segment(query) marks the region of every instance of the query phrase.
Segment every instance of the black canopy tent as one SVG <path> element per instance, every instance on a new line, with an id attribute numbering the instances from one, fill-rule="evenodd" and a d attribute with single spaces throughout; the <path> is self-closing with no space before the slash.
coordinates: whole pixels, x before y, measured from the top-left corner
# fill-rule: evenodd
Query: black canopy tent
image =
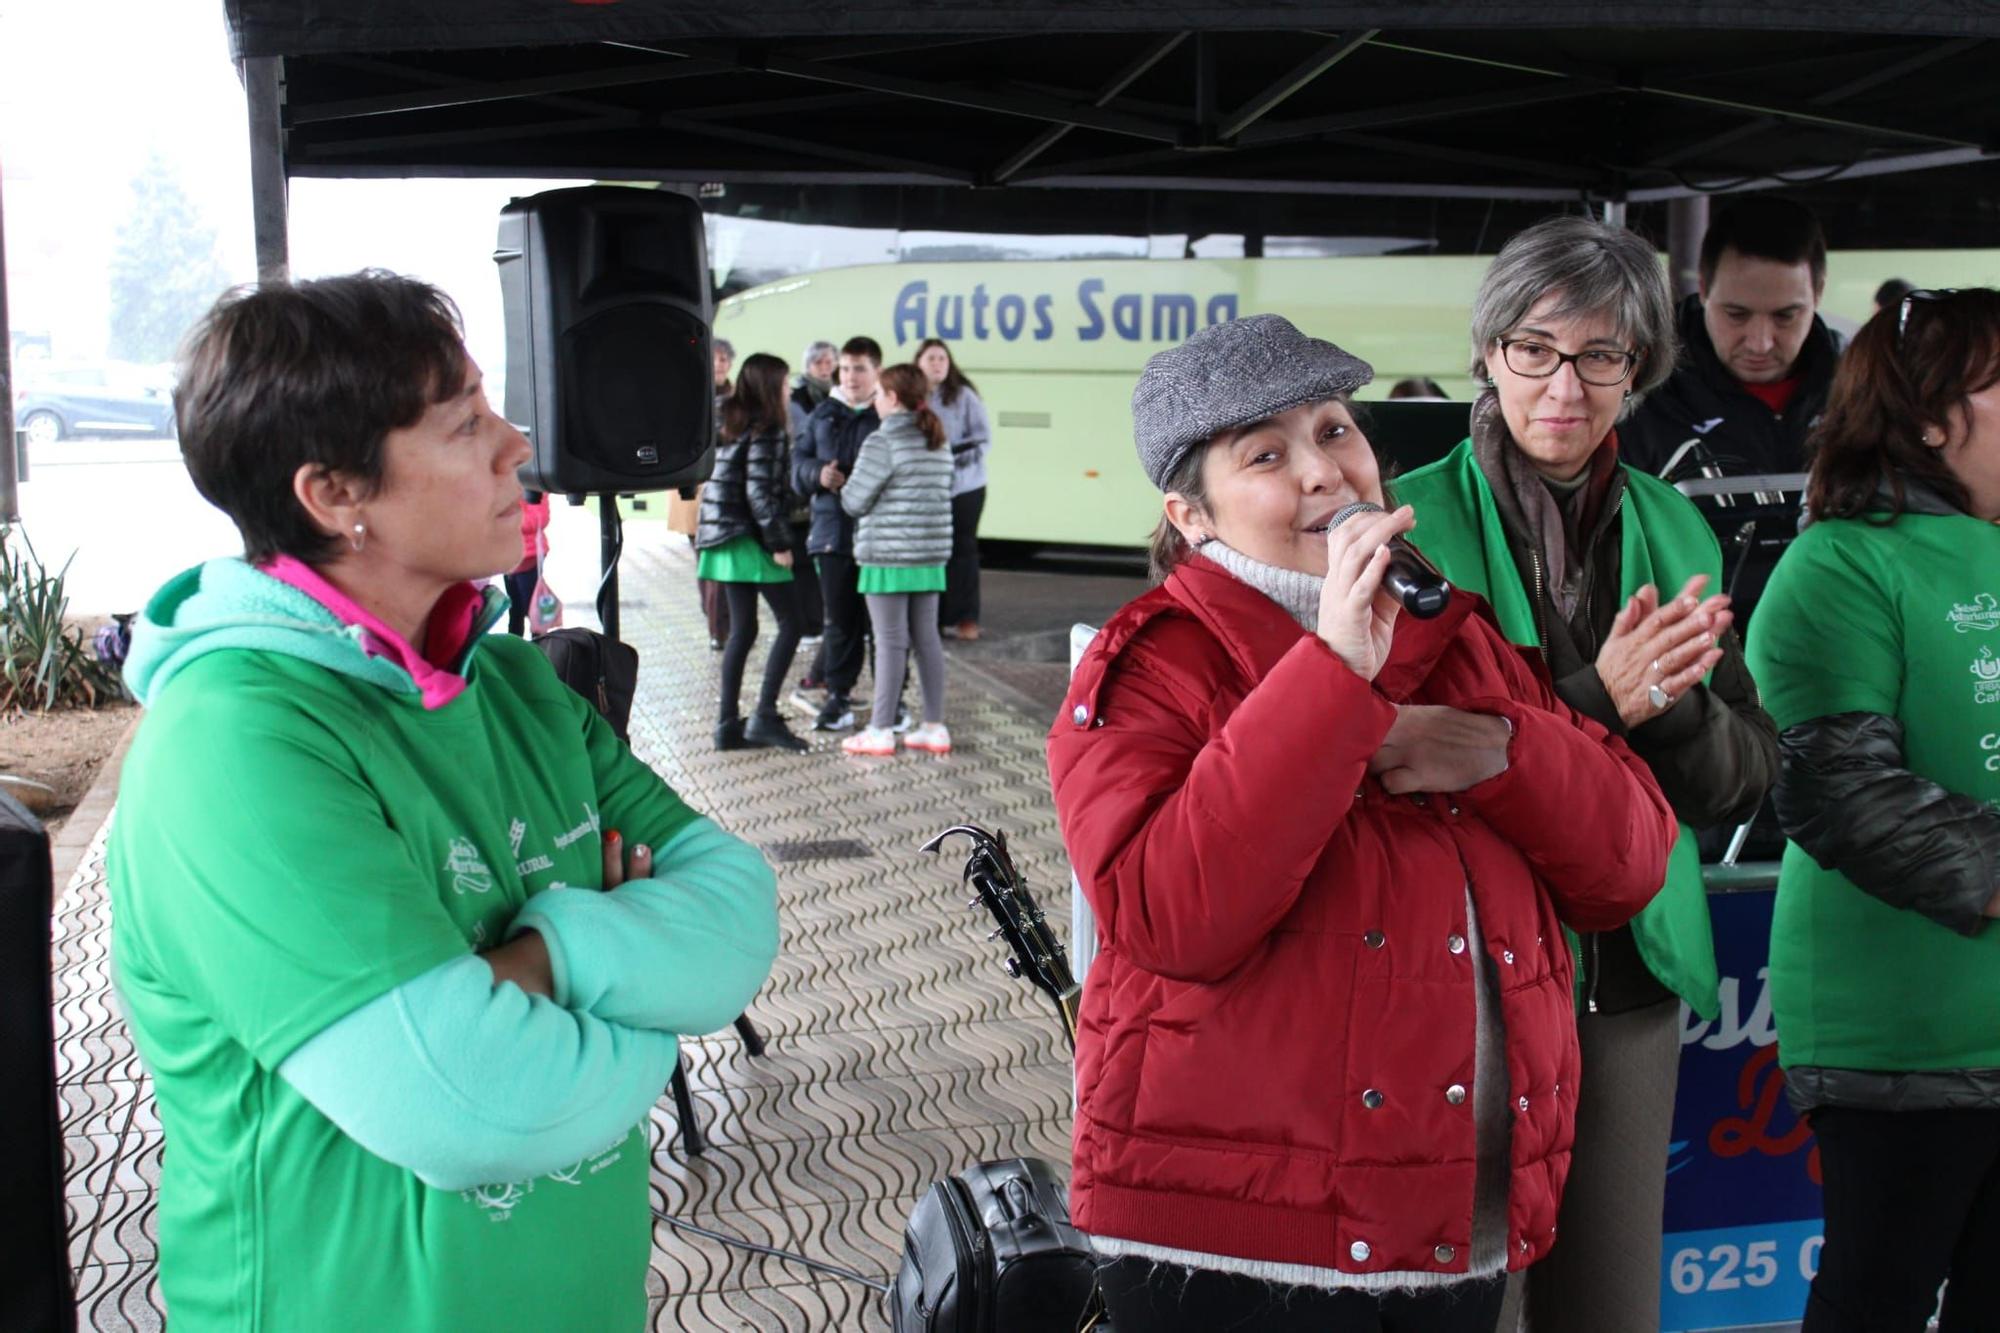
<path id="1" fill-rule="evenodd" d="M 1840 243 L 1979 244 L 1993 234 L 1996 115 L 1984 83 L 2000 7 L 1968 0 L 1686 5 L 1671 13 L 1643 4 L 1170 4 L 1115 0 L 829 5 L 783 0 L 720 5 L 672 0 L 227 1 L 229 20 L 282 175 L 540 175 L 725 184 L 723 207 L 816 221 L 1015 231 L 1350 231 L 1416 224 L 1506 235 L 1511 221 L 1581 201 L 1645 207 L 1732 189 L 1791 187 L 1874 234 Z M 1914 171 L 1927 171 L 1924 210 L 1903 208 Z"/>

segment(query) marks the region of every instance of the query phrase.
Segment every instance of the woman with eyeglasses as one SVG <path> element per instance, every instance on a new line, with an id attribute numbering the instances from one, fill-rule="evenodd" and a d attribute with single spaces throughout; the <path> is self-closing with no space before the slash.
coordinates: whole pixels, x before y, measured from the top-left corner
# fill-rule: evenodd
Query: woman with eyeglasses
<path id="1" fill-rule="evenodd" d="M 1778 744 L 1732 633 L 1728 597 L 1704 594 L 1720 580 L 1720 548 L 1705 518 L 1672 487 L 1619 463 L 1616 424 L 1673 369 L 1673 309 L 1655 250 L 1636 234 L 1580 217 L 1556 217 L 1531 227 L 1506 244 L 1482 280 L 1472 312 L 1471 373 L 1484 389 L 1473 406 L 1470 438 L 1449 456 L 1396 482 L 1397 495 L 1417 511 L 1422 549 L 1452 582 L 1486 596 L 1509 639 L 1539 652 L 1563 701 L 1623 738 L 1650 767 L 1682 825 L 1661 893 L 1626 927 L 1579 937 L 1578 1017 L 1583 1068 L 1575 1147 L 1554 1251 L 1530 1272 L 1526 1296 L 1537 1333 L 1650 1328 L 1657 1324 L 1664 1179 L 1679 1056 L 1679 1002 L 1712 1019 L 1718 1011 L 1718 977 L 1693 828 L 1741 822 L 1757 810 L 1775 776 Z"/>
<path id="2" fill-rule="evenodd" d="M 2000 955 L 2000 777 L 2000 349 L 2000 291 L 1912 292 L 1865 324 L 1843 358 L 1814 438 L 1805 530 L 1780 559 L 1760 606 L 1749 652 L 1782 735 L 1776 808 L 1788 838 L 1773 925 L 1769 984 L 1789 1096 L 1816 1134 L 1825 1198 L 1824 1246 L 1802 1326 L 1807 1333 L 1915 1333 L 1925 1327 L 1943 1281 L 1942 1333 L 2000 1326 L 2000 1025 L 1994 1019 Z"/>

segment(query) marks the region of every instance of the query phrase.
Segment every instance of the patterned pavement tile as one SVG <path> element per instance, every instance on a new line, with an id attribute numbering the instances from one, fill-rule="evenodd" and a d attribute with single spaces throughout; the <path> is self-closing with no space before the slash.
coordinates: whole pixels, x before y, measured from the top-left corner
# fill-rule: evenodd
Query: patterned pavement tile
<path id="1" fill-rule="evenodd" d="M 985 938 L 991 922 L 965 902 L 955 845 L 939 858 L 918 850 L 929 835 L 965 819 L 1006 832 L 1015 858 L 1065 936 L 1067 876 L 1042 761 L 1043 728 L 960 673 L 947 683 L 954 754 L 870 760 L 843 755 L 836 736 L 812 733 L 808 754 L 710 750 L 718 657 L 708 650 L 685 546 L 647 524 L 633 527 L 620 574 L 627 594 L 623 636 L 641 650 L 642 669 L 632 728 L 635 749 L 696 806 L 772 853 L 779 877 L 783 954 L 750 1013 L 768 1048 L 753 1058 L 732 1031 L 684 1041 L 683 1062 L 707 1151 L 687 1156 L 671 1097 L 653 1111 L 655 1243 L 648 1287 L 652 1330 L 887 1330 L 878 1285 L 893 1277 L 906 1212 L 931 1182 L 976 1160 L 1028 1153 L 1067 1162 L 1071 1106 L 1070 1063 L 1049 1002 L 1003 972 L 1004 947 Z M 159 1330 L 165 1318 L 157 1289 L 154 1192 L 163 1142 L 148 1083 L 110 990 L 102 829 L 58 904 L 52 958 L 72 1253 L 83 1327 L 101 1330 Z M 784 1253 L 755 1253 L 720 1236 Z"/>

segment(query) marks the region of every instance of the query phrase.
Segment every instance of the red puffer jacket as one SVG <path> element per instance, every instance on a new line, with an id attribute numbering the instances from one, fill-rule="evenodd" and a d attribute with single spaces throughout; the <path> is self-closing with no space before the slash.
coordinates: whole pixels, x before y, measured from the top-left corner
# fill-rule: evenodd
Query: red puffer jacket
<path id="1" fill-rule="evenodd" d="M 1092 1233 L 1180 1249 L 1357 1272 L 1465 1272 L 1470 1258 L 1474 1175 L 1475 976 L 1466 940 L 1468 887 L 1498 976 L 1513 1119 L 1508 1221 L 1509 1266 L 1529 1265 L 1550 1247 L 1572 1139 L 1580 1064 L 1572 1008 L 1573 964 L 1558 923 L 1589 932 L 1617 927 L 1660 888 L 1677 825 L 1646 767 L 1617 738 L 1567 708 L 1468 593 L 1435 621 L 1399 620 L 1390 659 L 1371 686 L 1268 598 L 1198 557 L 1107 622 L 1080 665 L 1048 743 L 1053 785 L 1067 850 L 1097 917 L 1102 949 L 1087 980 L 1079 1034 L 1072 1194 L 1077 1222 Z M 1507 716 L 1515 726 L 1507 771 L 1461 794 L 1390 796 L 1366 771 L 1403 702 L 1441 704 Z"/>

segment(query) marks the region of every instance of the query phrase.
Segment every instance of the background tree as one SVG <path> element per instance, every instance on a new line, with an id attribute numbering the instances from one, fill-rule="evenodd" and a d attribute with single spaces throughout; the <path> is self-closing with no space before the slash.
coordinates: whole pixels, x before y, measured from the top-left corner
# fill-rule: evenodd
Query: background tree
<path id="1" fill-rule="evenodd" d="M 141 363 L 168 362 L 173 356 L 180 338 L 222 290 L 231 285 L 229 274 L 218 253 L 218 234 L 183 189 L 169 162 L 156 149 L 132 181 L 132 203 L 120 227 L 110 270 L 110 352 L 114 358 Z"/>

